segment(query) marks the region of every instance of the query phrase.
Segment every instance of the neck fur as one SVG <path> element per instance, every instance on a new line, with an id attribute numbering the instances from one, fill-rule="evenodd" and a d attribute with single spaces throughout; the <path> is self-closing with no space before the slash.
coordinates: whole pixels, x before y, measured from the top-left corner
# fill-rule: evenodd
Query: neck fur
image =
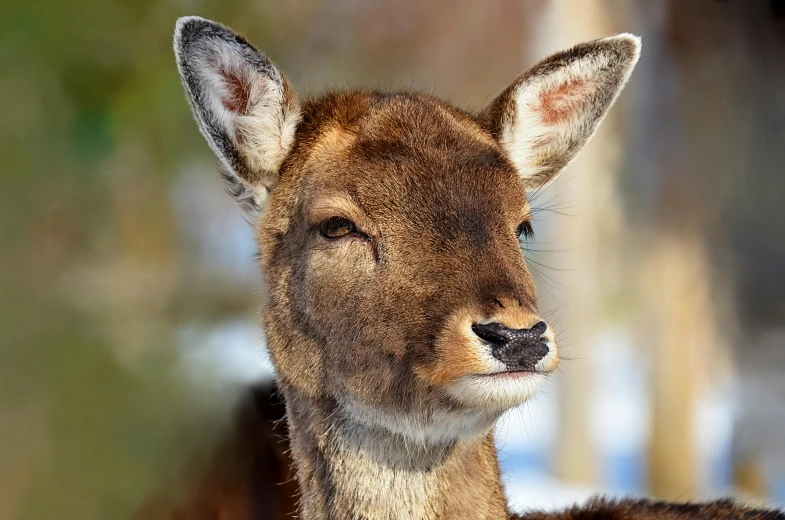
<path id="1" fill-rule="evenodd" d="M 500 472 L 492 432 L 474 440 L 455 440 L 432 444 L 415 442 L 382 428 L 366 426 L 348 419 L 335 402 L 327 399 L 318 401 L 307 399 L 293 391 L 286 391 L 287 415 L 290 429 L 292 452 L 302 493 L 300 507 L 303 520 L 386 519 L 416 520 L 455 519 L 507 519 L 506 501 L 500 479 Z"/>

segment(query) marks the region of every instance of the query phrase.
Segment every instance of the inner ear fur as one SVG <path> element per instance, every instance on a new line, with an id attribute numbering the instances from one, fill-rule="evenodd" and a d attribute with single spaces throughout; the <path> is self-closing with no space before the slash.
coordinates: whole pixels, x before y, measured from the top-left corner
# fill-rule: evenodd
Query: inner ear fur
<path id="1" fill-rule="evenodd" d="M 251 217 L 262 208 L 269 191 L 275 187 L 281 165 L 293 146 L 295 133 L 300 117 L 300 109 L 291 86 L 285 77 L 268 59 L 246 40 L 219 23 L 197 17 L 185 17 L 178 20 L 175 28 L 174 45 L 178 69 L 195 118 L 201 132 L 221 162 L 228 190 Z"/>
<path id="2" fill-rule="evenodd" d="M 548 57 L 520 76 L 485 108 L 478 116 L 478 122 L 494 136 L 522 176 L 528 189 L 537 189 L 553 181 L 591 137 L 629 78 L 640 54 L 641 44 L 639 37 L 628 34 L 621 34 L 616 36 L 587 42 Z"/>

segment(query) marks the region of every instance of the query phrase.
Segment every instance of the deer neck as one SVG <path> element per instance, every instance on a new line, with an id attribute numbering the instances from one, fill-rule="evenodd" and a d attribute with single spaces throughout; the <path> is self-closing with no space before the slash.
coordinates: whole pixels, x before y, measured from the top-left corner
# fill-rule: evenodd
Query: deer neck
<path id="1" fill-rule="evenodd" d="M 316 401 L 307 399 L 293 391 L 285 391 L 293 457 L 302 494 L 300 506 L 303 520 L 384 519 L 418 520 L 453 519 L 507 519 L 506 501 L 501 482 L 497 456 L 491 432 L 475 440 L 459 440 L 430 445 L 409 441 L 387 430 L 360 424 L 347 418 L 334 401 L 327 399 Z"/>

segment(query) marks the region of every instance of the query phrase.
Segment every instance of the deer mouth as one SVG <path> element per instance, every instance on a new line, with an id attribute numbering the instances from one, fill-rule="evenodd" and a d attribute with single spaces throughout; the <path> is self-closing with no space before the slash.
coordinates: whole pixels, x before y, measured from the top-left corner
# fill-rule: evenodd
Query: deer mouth
<path id="1" fill-rule="evenodd" d="M 534 376 L 540 374 L 545 375 L 549 374 L 546 372 L 530 369 L 515 369 L 513 370 L 504 370 L 497 372 L 486 374 L 478 374 L 477 377 L 500 379 Z"/>
<path id="2" fill-rule="evenodd" d="M 542 335 L 543 346 L 547 346 L 547 353 L 535 360 L 528 356 L 493 356 L 491 350 L 486 341 L 481 340 L 473 344 L 476 353 L 480 354 L 486 362 L 483 367 L 475 365 L 476 369 L 451 382 L 445 389 L 452 398 L 471 409 L 475 409 L 503 411 L 519 406 L 536 394 L 559 364 L 558 348 L 551 332 Z"/>

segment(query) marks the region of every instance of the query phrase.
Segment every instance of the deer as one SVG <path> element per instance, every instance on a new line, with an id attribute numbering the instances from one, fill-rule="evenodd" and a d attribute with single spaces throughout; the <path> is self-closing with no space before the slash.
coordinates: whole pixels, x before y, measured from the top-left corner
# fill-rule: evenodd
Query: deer
<path id="1" fill-rule="evenodd" d="M 493 435 L 494 425 L 503 413 L 529 400 L 557 368 L 560 357 L 555 332 L 538 311 L 536 290 L 520 245 L 533 234 L 530 194 L 550 184 L 590 139 L 630 77 L 641 53 L 641 39 L 627 33 L 583 43 L 546 58 L 519 76 L 483 109 L 472 113 L 418 91 L 339 90 L 300 100 L 284 74 L 246 39 L 217 22 L 193 16 L 178 19 L 173 40 L 177 67 L 198 128 L 219 160 L 226 189 L 243 211 L 258 241 L 264 303 L 262 324 L 284 402 L 290 449 L 299 490 L 298 511 L 303 520 L 352 519 L 531 519 L 785 519 L 783 511 L 752 508 L 729 499 L 705 503 L 668 503 L 647 499 L 598 497 L 563 511 L 514 514 L 507 506 Z"/>

